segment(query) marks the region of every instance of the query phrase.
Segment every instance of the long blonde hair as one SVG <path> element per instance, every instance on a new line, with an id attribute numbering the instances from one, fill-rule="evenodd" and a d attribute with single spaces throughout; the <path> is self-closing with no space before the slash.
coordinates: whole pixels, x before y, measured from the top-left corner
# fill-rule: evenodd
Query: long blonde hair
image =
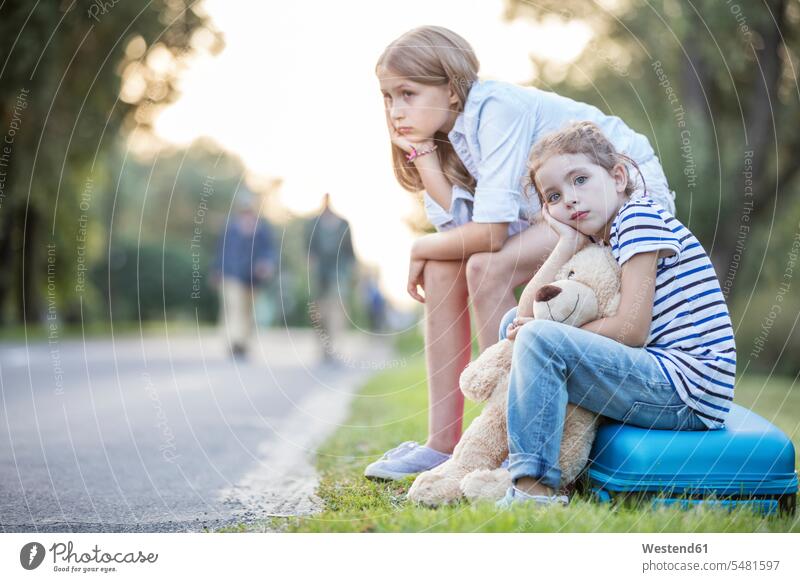
<path id="1" fill-rule="evenodd" d="M 422 26 L 408 31 L 388 45 L 378 59 L 375 69 L 376 75 L 381 68 L 421 84 L 438 86 L 448 84 L 452 87 L 459 99 L 458 110 L 463 111 L 469 91 L 478 78 L 479 62 L 472 48 L 466 40 L 447 28 L 436 26 Z M 445 133 L 437 132 L 433 138 L 438 147 L 435 153 L 438 157 L 443 173 L 452 182 L 473 192 L 477 181 L 467 170 L 458 156 Z M 402 187 L 410 192 L 419 192 L 425 188 L 415 164 L 406 160 L 405 153 L 401 148 L 392 144 L 392 156 L 395 176 Z"/>

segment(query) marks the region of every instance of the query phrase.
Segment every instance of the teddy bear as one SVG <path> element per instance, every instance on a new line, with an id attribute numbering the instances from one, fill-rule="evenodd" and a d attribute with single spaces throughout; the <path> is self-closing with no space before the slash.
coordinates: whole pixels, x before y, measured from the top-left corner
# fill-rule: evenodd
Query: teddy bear
<path id="1" fill-rule="evenodd" d="M 501 498 L 511 484 L 510 472 L 500 466 L 508 454 L 506 416 L 508 379 L 513 351 L 513 340 L 504 339 L 488 348 L 474 361 L 467 366 L 460 376 L 460 388 L 466 397 L 477 402 L 486 402 L 483 410 L 463 434 L 450 459 L 437 467 L 418 475 L 407 493 L 410 501 L 433 507 L 455 502 L 464 497 L 471 501 Z M 616 313 L 620 297 L 620 268 L 608 247 L 593 244 L 577 252 L 556 274 L 556 281 L 542 286 L 535 276 L 525 288 L 520 299 L 518 315 L 533 314 L 534 319 L 546 319 L 576 326 Z M 599 415 L 569 403 L 567 407 L 559 463 L 562 474 L 562 491 L 576 478 L 586 465 L 599 422 Z"/>

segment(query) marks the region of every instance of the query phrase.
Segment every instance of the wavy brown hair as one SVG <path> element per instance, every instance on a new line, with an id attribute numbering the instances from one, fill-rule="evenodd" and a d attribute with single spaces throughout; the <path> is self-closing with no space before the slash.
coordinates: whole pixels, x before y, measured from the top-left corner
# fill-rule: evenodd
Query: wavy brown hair
<path id="1" fill-rule="evenodd" d="M 625 193 L 629 198 L 636 188 L 636 183 L 631 179 L 627 164 L 631 164 L 637 171 L 642 181 L 642 187 L 647 188 L 637 163 L 630 157 L 617 151 L 612 143 L 595 123 L 588 121 L 580 121 L 571 124 L 557 131 L 548 134 L 539 139 L 532 148 L 528 158 L 527 167 L 529 171 L 523 190 L 527 196 L 531 196 L 534 189 L 541 205 L 545 203 L 542 194 L 536 184 L 536 173 L 547 159 L 555 155 L 570 154 L 583 154 L 593 163 L 602 167 L 610 173 L 616 164 L 622 163 L 628 176 Z"/>
<path id="2" fill-rule="evenodd" d="M 478 78 L 479 62 L 472 48 L 466 40 L 447 28 L 436 26 L 423 26 L 408 31 L 389 44 L 380 56 L 375 67 L 376 76 L 380 68 L 420 84 L 439 86 L 449 84 L 457 94 L 459 101 L 458 110 L 463 111 L 469 91 Z M 466 169 L 444 132 L 437 132 L 432 138 L 438 146 L 436 152 L 443 172 L 450 182 L 474 192 L 476 180 Z M 408 162 L 402 149 L 392 143 L 392 153 L 394 173 L 401 186 L 411 192 L 418 192 L 424 189 L 424 184 L 413 162 Z"/>

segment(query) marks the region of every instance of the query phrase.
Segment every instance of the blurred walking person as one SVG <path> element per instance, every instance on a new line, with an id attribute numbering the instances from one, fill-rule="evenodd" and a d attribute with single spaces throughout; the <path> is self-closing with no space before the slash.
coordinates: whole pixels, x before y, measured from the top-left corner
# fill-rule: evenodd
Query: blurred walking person
<path id="1" fill-rule="evenodd" d="M 380 288 L 377 275 L 371 272 L 365 279 L 363 290 L 363 299 L 366 306 L 369 323 L 370 331 L 375 332 L 380 332 L 384 330 L 386 319 L 386 300 Z"/>
<path id="2" fill-rule="evenodd" d="M 327 364 L 336 363 L 334 344 L 341 339 L 342 332 L 346 329 L 347 323 L 346 307 L 350 296 L 352 284 L 352 271 L 355 260 L 349 226 L 348 222 L 333 211 L 330 206 L 330 194 L 326 193 L 323 199 L 322 211 L 306 224 L 306 240 L 308 245 L 309 279 L 311 290 L 310 315 L 322 353 L 323 362 Z"/>
<path id="3" fill-rule="evenodd" d="M 271 279 L 276 270 L 276 252 L 270 226 L 259 214 L 258 198 L 249 190 L 240 190 L 236 197 L 235 208 L 219 241 L 216 257 L 212 269 L 212 277 L 217 282 L 220 295 L 220 323 L 225 345 L 231 356 L 235 358 L 243 358 L 247 353 L 254 324 L 253 300 L 254 290 Z"/>

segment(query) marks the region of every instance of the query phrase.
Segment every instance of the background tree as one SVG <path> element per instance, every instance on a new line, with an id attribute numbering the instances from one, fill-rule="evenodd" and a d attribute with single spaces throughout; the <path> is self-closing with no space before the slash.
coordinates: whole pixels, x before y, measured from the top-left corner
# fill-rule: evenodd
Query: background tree
<path id="1" fill-rule="evenodd" d="M 800 88 L 797 81 L 800 43 L 800 2 L 788 0 L 764 0 L 744 3 L 733 0 L 656 0 L 652 1 L 508 0 L 506 14 L 508 19 L 531 19 L 541 22 L 584 22 L 592 32 L 592 39 L 574 62 L 567 65 L 535 59 L 536 77 L 532 84 L 594 105 L 625 120 L 631 127 L 649 137 L 677 196 L 677 216 L 692 229 L 709 252 L 732 310 L 742 371 L 754 366 L 792 373 L 800 372 L 800 362 L 788 356 L 800 349 L 800 298 L 796 291 L 785 293 L 786 285 L 797 286 L 794 263 L 800 231 L 800 131 Z M 776 304 L 782 316 L 773 318 Z M 569 35 L 559 41 L 570 44 Z"/>
<path id="2" fill-rule="evenodd" d="M 78 251 L 76 240 L 84 217 L 92 218 L 93 244 L 103 246 L 101 231 L 110 229 L 114 205 L 117 168 L 112 163 L 122 130 L 147 132 L 157 110 L 176 98 L 175 82 L 185 58 L 196 50 L 220 51 L 222 40 L 193 2 L 178 0 L 128 0 L 116 3 L 45 0 L 37 3 L 5 2 L 0 7 L 0 133 L 13 135 L 0 168 L 3 189 L 0 201 L 0 259 L 6 274 L 0 281 L 0 319 L 29 322 L 41 318 L 49 244 L 57 266 L 49 272 L 60 290 L 55 300 L 61 305 L 74 298 Z"/>
<path id="3" fill-rule="evenodd" d="M 737 3 L 723 0 L 583 2 L 578 0 L 538 1 L 509 0 L 507 17 L 567 21 L 578 19 L 587 23 L 595 35 L 576 62 L 566 67 L 538 61 L 537 85 L 587 101 L 621 117 L 634 128 L 651 138 L 677 196 L 677 212 L 709 247 L 719 275 L 726 276 L 733 261 L 740 222 L 756 228 L 770 224 L 777 210 L 796 203 L 800 133 L 796 130 L 800 114 L 800 94 L 796 76 L 800 38 L 800 4 L 786 0 L 767 0 L 757 3 Z"/>

